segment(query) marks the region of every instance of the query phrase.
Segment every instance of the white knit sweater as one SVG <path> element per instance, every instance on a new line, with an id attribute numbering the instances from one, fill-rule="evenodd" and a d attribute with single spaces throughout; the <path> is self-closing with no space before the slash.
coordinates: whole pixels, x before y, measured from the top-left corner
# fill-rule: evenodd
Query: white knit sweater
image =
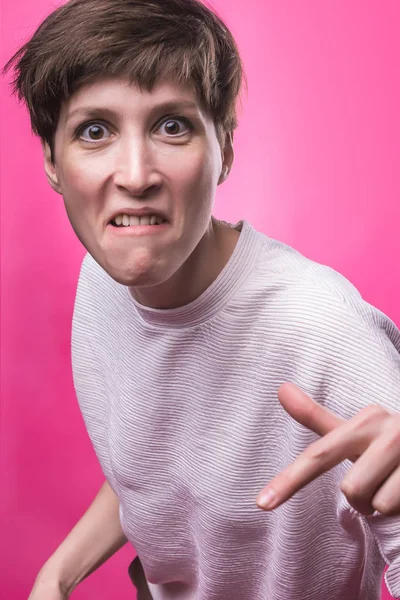
<path id="1" fill-rule="evenodd" d="M 311 483 L 275 511 L 265 513 L 256 506 L 257 493 L 319 436 L 294 421 L 282 408 L 276 394 L 281 383 L 293 381 L 317 401 L 347 420 L 368 404 L 379 404 L 400 413 L 400 333 L 391 320 L 364 301 L 352 284 L 334 270 L 307 259 L 293 249 L 256 231 L 246 220 L 235 226 L 242 231 L 231 259 L 212 285 L 195 301 L 180 308 L 168 310 L 150 309 L 135 302 L 127 287 L 115 282 L 88 254 L 83 261 L 73 319 L 72 358 L 76 392 L 89 435 L 105 475 L 119 498 L 122 528 L 141 559 L 154 600 L 373 600 L 380 598 L 380 582 L 385 563 L 390 565 L 385 579 L 394 598 L 400 598 L 400 518 L 378 515 L 368 519 L 352 510 L 338 486 L 352 463 L 346 461 Z"/>

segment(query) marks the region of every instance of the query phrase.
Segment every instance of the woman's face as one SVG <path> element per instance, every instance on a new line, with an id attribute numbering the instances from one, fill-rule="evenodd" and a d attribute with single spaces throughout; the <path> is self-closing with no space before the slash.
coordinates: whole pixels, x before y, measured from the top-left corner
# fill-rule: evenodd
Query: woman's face
<path id="1" fill-rule="evenodd" d="M 44 144 L 45 168 L 51 186 L 63 196 L 69 219 L 76 234 L 87 250 L 111 277 L 120 283 L 134 287 L 160 284 L 170 278 L 188 258 L 208 229 L 216 188 L 226 177 L 234 156 L 230 140 L 224 154 L 221 150 L 212 118 L 203 112 L 199 105 L 194 88 L 166 79 L 159 82 L 151 92 L 141 91 L 123 78 L 100 79 L 82 87 L 62 106 L 55 136 L 55 165 L 51 163 L 49 146 Z"/>

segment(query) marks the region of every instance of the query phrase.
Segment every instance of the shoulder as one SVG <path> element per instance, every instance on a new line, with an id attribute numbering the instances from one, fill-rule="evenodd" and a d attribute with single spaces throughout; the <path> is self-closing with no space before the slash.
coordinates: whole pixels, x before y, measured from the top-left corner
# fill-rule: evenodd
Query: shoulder
<path id="1" fill-rule="evenodd" d="M 263 250 L 260 255 L 257 270 L 261 285 L 267 282 L 266 289 L 269 296 L 275 295 L 275 304 L 282 316 L 290 320 L 294 326 L 308 330 L 318 328 L 323 333 L 346 331 L 355 327 L 378 332 L 385 331 L 397 345 L 399 332 L 396 326 L 387 315 L 364 300 L 358 289 L 344 276 L 333 268 L 310 259 L 286 244 L 260 234 L 264 240 Z"/>
<path id="2" fill-rule="evenodd" d="M 303 385 L 311 381 L 309 392 L 315 393 L 329 405 L 345 410 L 358 409 L 365 405 L 377 403 L 400 411 L 400 332 L 391 319 L 377 308 L 365 301 L 358 290 L 348 279 L 332 268 L 310 260 L 291 248 L 279 242 L 267 240 L 258 269 L 264 290 L 265 313 L 269 315 L 266 333 L 272 328 L 280 349 L 293 367 L 293 374 L 302 377 Z"/>

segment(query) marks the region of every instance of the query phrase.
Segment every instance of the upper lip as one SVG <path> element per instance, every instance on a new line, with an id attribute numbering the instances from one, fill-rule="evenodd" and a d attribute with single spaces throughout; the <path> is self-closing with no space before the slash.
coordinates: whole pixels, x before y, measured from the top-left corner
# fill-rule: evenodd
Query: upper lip
<path id="1" fill-rule="evenodd" d="M 113 221 L 118 215 L 127 215 L 140 217 L 146 215 L 150 216 L 155 215 L 167 220 L 167 218 L 164 212 L 158 209 L 149 207 L 142 207 L 138 209 L 128 208 L 121 208 L 113 212 L 110 217 L 108 221 L 109 222 Z"/>

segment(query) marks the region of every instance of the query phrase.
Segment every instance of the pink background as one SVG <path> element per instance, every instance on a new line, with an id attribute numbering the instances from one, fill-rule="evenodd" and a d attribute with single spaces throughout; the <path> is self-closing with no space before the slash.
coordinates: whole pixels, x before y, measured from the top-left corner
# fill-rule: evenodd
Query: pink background
<path id="1" fill-rule="evenodd" d="M 399 224 L 400 220 L 399 146 L 400 134 L 399 38 L 400 6 L 399 0 L 344 0 L 328 1 L 312 0 L 215 0 L 214 5 L 236 36 L 248 74 L 249 93 L 243 102 L 243 114 L 235 137 L 236 163 L 228 181 L 218 191 L 215 215 L 232 221 L 247 218 L 260 230 L 291 245 L 313 259 L 331 266 L 349 278 L 368 300 L 400 324 Z M 60 197 L 51 190 L 45 178 L 39 141 L 31 135 L 26 110 L 18 105 L 3 80 L 2 87 L 1 294 L 1 594 L 9 600 L 26 598 L 39 568 L 80 517 L 102 483 L 102 475 L 82 422 L 74 395 L 70 364 L 70 329 L 77 276 L 84 251 L 69 225 Z M 22 44 L 57 3 L 51 0 L 3 0 L 1 64 Z M 75 590 L 74 599 L 134 598 L 125 570 L 135 551 L 127 546 Z"/>

